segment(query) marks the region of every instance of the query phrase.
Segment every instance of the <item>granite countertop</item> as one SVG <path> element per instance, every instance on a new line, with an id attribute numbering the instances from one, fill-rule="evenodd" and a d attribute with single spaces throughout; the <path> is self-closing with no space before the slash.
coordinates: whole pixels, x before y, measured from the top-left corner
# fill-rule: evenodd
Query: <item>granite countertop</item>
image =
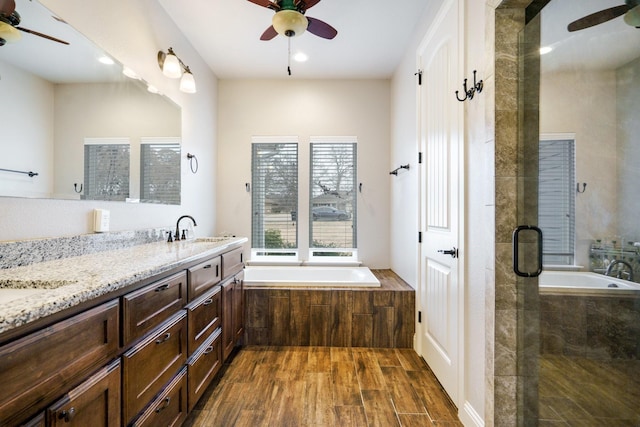
<path id="1" fill-rule="evenodd" d="M 209 255 L 213 256 L 246 242 L 248 238 L 204 238 L 170 243 L 162 242 L 144 244 L 121 249 L 107 251 L 37 263 L 31 265 L 0 270 L 0 333 L 1 333 L 136 283 L 140 281 L 173 269 L 187 262 Z"/>

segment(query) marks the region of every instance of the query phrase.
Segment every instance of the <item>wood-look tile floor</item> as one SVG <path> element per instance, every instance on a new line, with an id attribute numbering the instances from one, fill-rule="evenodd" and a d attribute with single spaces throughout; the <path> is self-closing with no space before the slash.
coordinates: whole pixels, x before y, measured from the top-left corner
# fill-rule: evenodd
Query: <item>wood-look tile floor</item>
<path id="1" fill-rule="evenodd" d="M 539 418 L 539 426 L 620 427 L 640 427 L 640 361 L 619 359 L 600 361 L 584 358 L 546 355 L 540 358 L 540 371 L 539 394 L 540 405 Z"/>
<path id="2" fill-rule="evenodd" d="M 357 426 L 446 426 L 457 427 L 462 426 L 456 415 L 457 411 L 424 361 L 411 349 L 338 348 L 334 347 L 268 347 L 248 346 L 241 349 L 223 369 L 223 373 L 209 388 L 187 420 L 184 426 L 334 426 L 338 427 Z"/>

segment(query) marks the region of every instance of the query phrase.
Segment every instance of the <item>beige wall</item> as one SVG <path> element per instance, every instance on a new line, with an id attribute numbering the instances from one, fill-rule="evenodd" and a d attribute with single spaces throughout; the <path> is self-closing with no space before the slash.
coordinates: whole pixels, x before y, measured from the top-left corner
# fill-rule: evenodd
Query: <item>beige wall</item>
<path id="1" fill-rule="evenodd" d="M 251 232 L 251 194 L 245 191 L 245 183 L 251 183 L 251 136 L 299 136 L 299 218 L 308 218 L 309 136 L 356 136 L 358 140 L 358 182 L 363 184 L 362 192 L 358 194 L 358 248 L 360 261 L 372 268 L 389 268 L 389 188 L 390 82 L 384 80 L 220 80 L 219 85 L 219 131 L 218 135 L 219 149 L 218 165 L 220 180 L 217 188 L 219 229 L 237 235 L 249 236 Z M 298 224 L 299 247 L 308 245 L 308 224 L 301 220 Z"/>
<path id="2" fill-rule="evenodd" d="M 159 4 L 153 0 L 128 1 L 120 0 L 105 2 L 94 0 L 42 0 L 44 4 L 111 54 L 122 63 L 127 65 L 182 107 L 183 171 L 188 170 L 187 151 L 196 154 L 200 162 L 199 173 L 183 172 L 182 188 L 182 206 L 133 205 L 120 202 L 101 202 L 0 198 L 0 240 L 7 240 L 74 235 L 92 232 L 90 220 L 93 208 L 103 208 L 111 210 L 111 230 L 126 230 L 153 227 L 175 226 L 176 219 L 182 214 L 191 214 L 198 220 L 197 235 L 204 236 L 217 233 L 216 218 L 215 182 L 217 178 L 216 159 L 217 80 Z M 178 82 L 164 77 L 157 64 L 156 56 L 159 49 L 166 50 L 170 45 L 190 67 L 196 79 L 198 90 L 197 94 L 184 94 L 178 91 Z"/>

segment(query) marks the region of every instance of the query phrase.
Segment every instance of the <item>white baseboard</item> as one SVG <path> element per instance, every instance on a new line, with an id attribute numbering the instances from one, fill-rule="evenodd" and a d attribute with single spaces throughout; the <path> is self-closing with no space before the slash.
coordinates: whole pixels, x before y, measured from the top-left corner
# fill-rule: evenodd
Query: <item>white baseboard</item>
<path id="1" fill-rule="evenodd" d="M 485 424 L 483 419 L 468 401 L 466 401 L 461 411 L 459 411 L 459 416 L 460 420 L 465 427 L 473 427 L 471 426 L 480 427 L 484 427 Z"/>

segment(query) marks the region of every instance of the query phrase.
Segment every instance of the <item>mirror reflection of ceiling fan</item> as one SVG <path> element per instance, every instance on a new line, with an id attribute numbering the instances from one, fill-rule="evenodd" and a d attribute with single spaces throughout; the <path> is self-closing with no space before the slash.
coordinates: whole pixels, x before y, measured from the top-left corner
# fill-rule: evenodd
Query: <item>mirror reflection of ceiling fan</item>
<path id="1" fill-rule="evenodd" d="M 18 41 L 21 37 L 20 31 L 38 36 L 56 42 L 67 45 L 70 44 L 63 40 L 23 27 L 19 26 L 21 22 L 21 18 L 19 14 L 16 10 L 15 0 L 0 0 L 0 46 L 4 45 L 8 42 L 13 42 Z"/>
<path id="2" fill-rule="evenodd" d="M 605 9 L 583 17 L 570 23 L 567 28 L 569 32 L 577 31 L 598 25 L 624 15 L 624 21 L 629 25 L 640 29 L 640 0 L 625 0 L 625 4 Z"/>
<path id="3" fill-rule="evenodd" d="M 304 16 L 306 11 L 317 4 L 321 0 L 249 0 L 250 2 L 270 9 L 276 12 L 272 21 L 273 25 L 266 29 L 259 39 L 264 41 L 271 40 L 279 34 L 289 37 L 299 36 L 306 30 L 319 37 L 327 39 L 333 39 L 337 34 L 337 30 L 330 25 L 318 19 Z"/>

